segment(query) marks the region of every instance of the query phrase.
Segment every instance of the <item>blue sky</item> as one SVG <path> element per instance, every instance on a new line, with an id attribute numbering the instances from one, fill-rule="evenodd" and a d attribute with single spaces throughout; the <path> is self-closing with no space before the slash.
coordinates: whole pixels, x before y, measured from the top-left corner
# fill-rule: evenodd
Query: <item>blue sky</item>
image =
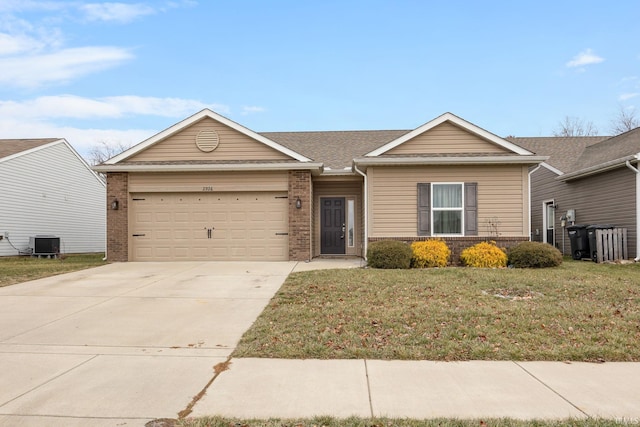
<path id="1" fill-rule="evenodd" d="M 640 107 L 640 1 L 420 1 L 278 0 L 105 2 L 0 0 L 0 138 L 64 137 L 84 156 L 95 142 L 134 144 L 207 107 L 255 131 L 412 129 L 448 111 L 500 136 L 550 136 L 565 115 L 593 122 L 602 135 L 609 133 L 609 124 L 621 107 L 630 110 Z"/>

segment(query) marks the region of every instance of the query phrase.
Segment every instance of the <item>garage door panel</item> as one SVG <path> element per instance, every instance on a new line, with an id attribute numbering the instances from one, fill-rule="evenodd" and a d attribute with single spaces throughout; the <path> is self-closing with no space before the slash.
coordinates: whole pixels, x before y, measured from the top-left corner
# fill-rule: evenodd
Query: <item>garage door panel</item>
<path id="1" fill-rule="evenodd" d="M 284 193 L 248 193 L 187 193 L 183 194 L 165 193 L 150 193 L 132 194 L 131 215 L 131 252 L 132 260 L 148 261 L 157 260 L 288 260 L 288 237 L 276 234 L 288 232 L 288 201 Z M 132 234 L 145 235 L 136 237 Z"/>

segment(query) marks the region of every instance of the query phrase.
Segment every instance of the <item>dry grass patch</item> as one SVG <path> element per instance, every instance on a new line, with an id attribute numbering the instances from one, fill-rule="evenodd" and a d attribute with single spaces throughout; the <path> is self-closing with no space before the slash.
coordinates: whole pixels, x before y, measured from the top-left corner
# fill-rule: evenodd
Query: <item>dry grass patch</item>
<path id="1" fill-rule="evenodd" d="M 60 258 L 54 259 L 31 257 L 0 257 L 0 287 L 6 286 L 55 275 L 89 268 L 106 264 L 102 259 L 104 258 L 104 253 L 97 253 L 95 254 L 83 254 L 65 255 Z"/>
<path id="2" fill-rule="evenodd" d="M 568 361 L 640 361 L 640 265 L 609 265 L 569 261 L 554 269 L 489 269 L 455 268 L 420 270 L 377 270 L 369 269 L 316 271 L 292 274 L 249 331 L 245 334 L 232 357 L 348 359 L 355 358 L 423 360 L 545 360 Z"/>

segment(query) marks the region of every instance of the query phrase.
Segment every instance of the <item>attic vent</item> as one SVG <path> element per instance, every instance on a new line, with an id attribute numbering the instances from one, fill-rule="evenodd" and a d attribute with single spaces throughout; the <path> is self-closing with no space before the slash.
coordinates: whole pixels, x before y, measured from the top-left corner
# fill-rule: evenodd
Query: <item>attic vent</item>
<path id="1" fill-rule="evenodd" d="M 218 133 L 214 130 L 201 130 L 196 137 L 196 145 L 201 151 L 206 152 L 210 152 L 214 150 L 218 147 L 219 142 L 219 138 Z"/>

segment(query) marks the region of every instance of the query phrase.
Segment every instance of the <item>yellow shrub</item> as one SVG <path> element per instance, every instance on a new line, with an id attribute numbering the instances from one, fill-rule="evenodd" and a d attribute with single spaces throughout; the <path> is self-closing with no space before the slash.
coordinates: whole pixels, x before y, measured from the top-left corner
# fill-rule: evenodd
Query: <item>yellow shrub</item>
<path id="1" fill-rule="evenodd" d="M 450 250 L 444 240 L 438 239 L 428 239 L 430 240 L 413 242 L 411 248 L 413 252 L 412 265 L 417 268 L 440 267 L 444 267 L 447 265 L 450 254 Z"/>
<path id="2" fill-rule="evenodd" d="M 481 242 L 471 247 L 464 249 L 461 254 L 460 258 L 463 264 L 467 266 L 474 267 L 494 268 L 501 267 L 506 267 L 508 258 L 506 253 L 503 250 L 496 246 L 495 242 Z"/>

